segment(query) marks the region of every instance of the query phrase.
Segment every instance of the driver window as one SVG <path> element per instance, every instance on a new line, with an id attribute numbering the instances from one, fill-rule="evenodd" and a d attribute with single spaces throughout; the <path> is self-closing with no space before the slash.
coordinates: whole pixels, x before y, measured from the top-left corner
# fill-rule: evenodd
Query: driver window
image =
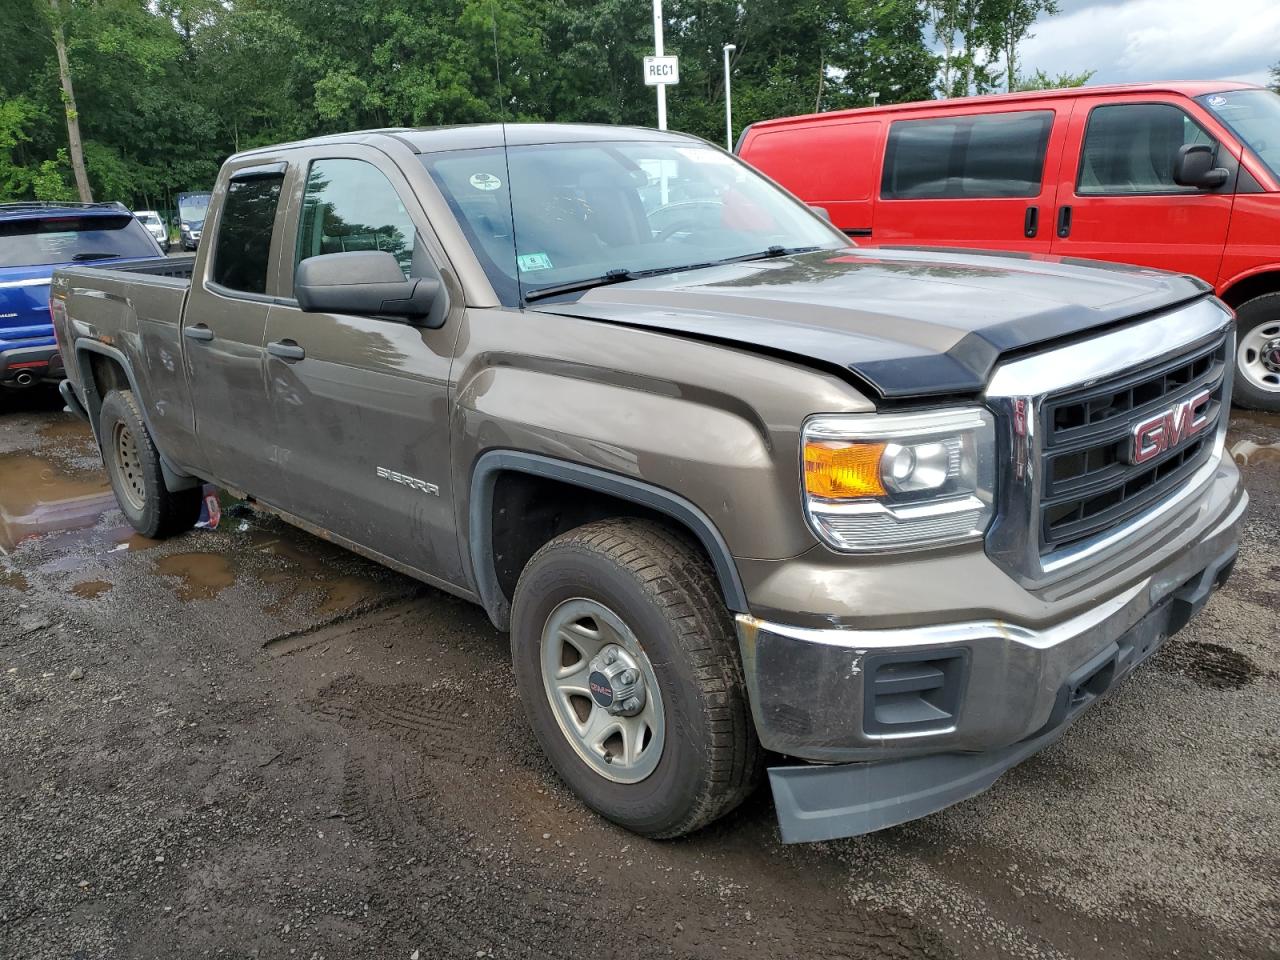
<path id="1" fill-rule="evenodd" d="M 1173 181 L 1174 166 L 1180 147 L 1186 144 L 1209 144 L 1216 147 L 1218 143 L 1187 114 L 1171 104 L 1134 103 L 1095 107 L 1090 114 L 1080 161 L 1077 195 L 1100 195 L 1194 193 L 1198 188 L 1180 186 Z"/>
<path id="2" fill-rule="evenodd" d="M 399 263 L 406 277 L 410 277 L 415 241 L 415 228 L 396 190 L 382 173 L 365 161 L 349 159 L 327 159 L 313 162 L 309 168 L 304 196 L 295 265 L 310 257 L 330 253 L 377 250 L 391 253 Z"/>

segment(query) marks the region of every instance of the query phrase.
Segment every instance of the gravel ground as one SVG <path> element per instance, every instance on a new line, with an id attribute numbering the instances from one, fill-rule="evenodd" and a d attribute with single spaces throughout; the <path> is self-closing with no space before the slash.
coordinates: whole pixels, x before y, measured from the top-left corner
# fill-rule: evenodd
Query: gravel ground
<path id="1" fill-rule="evenodd" d="M 87 431 L 51 402 L 29 393 L 0 397 L 0 677 L 0 958 L 130 957 L 639 958 L 1279 957 L 1280 659 L 1275 628 L 1280 599 L 1280 420 L 1236 414 L 1230 442 L 1254 499 L 1235 576 L 1198 619 L 1056 745 L 1009 774 L 985 795 L 921 821 L 854 840 L 790 847 L 779 845 L 766 789 L 731 817 L 681 842 L 649 843 L 588 814 L 554 777 L 527 729 L 511 683 L 507 642 L 478 610 L 276 522 L 232 506 L 217 528 L 159 544 L 130 535 L 106 491 Z"/>

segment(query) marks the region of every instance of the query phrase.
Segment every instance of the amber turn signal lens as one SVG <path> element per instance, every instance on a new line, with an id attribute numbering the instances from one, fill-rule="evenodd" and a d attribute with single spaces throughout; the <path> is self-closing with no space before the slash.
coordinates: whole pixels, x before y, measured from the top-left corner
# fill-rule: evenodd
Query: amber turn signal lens
<path id="1" fill-rule="evenodd" d="M 881 459 L 886 447 L 886 443 L 855 443 L 824 441 L 809 441 L 804 446 L 804 469 L 806 490 L 810 495 L 827 499 L 837 499 L 885 496 L 886 491 L 881 480 Z"/>

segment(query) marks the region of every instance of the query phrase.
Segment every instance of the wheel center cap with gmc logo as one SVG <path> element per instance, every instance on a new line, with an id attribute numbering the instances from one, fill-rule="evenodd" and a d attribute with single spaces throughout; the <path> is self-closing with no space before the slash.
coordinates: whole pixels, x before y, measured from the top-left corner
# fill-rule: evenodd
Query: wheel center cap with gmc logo
<path id="1" fill-rule="evenodd" d="M 614 703 L 614 690 L 609 680 L 603 672 L 593 671 L 589 677 L 589 690 L 594 701 L 602 707 L 607 709 Z"/>

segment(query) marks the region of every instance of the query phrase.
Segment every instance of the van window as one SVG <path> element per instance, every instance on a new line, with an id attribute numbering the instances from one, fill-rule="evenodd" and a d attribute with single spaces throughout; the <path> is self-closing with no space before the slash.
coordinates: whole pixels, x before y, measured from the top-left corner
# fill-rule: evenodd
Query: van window
<path id="1" fill-rule="evenodd" d="M 213 282 L 235 291 L 258 294 L 265 293 L 274 221 L 284 175 L 280 173 L 231 180 L 222 207 L 215 247 L 212 277 Z"/>
<path id="2" fill-rule="evenodd" d="M 314 162 L 309 169 L 303 203 L 296 262 L 322 254 L 355 251 L 383 251 L 393 254 L 408 279 L 414 253 L 415 227 L 393 185 L 378 169 L 368 162 L 352 159 L 328 159 Z"/>
<path id="3" fill-rule="evenodd" d="M 882 199 L 963 199 L 1035 197 L 1040 194 L 1046 149 L 1054 117 L 1052 110 L 897 121 L 890 128 L 881 187 Z"/>
<path id="4" fill-rule="evenodd" d="M 1194 193 L 1198 188 L 1178 186 L 1173 179 L 1173 170 L 1179 148 L 1185 144 L 1210 144 L 1216 148 L 1217 142 L 1187 114 L 1174 105 L 1158 103 L 1129 103 L 1095 107 L 1090 113 L 1083 146 L 1077 183 L 1077 195 L 1177 193 Z"/>

